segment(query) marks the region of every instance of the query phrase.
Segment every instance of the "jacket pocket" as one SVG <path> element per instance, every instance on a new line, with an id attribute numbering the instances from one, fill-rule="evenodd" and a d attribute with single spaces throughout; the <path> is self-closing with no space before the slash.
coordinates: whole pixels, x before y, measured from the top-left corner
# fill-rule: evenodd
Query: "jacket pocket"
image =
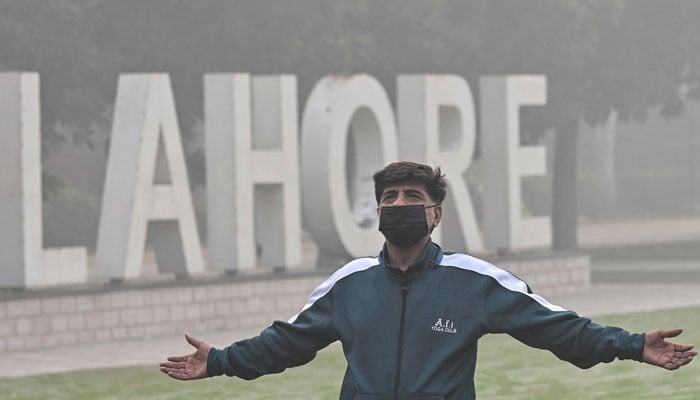
<path id="1" fill-rule="evenodd" d="M 444 400 L 444 396 L 440 395 L 432 394 L 399 394 L 399 400 Z M 390 395 L 359 394 L 355 396 L 355 400 L 390 400 L 394 397 Z"/>

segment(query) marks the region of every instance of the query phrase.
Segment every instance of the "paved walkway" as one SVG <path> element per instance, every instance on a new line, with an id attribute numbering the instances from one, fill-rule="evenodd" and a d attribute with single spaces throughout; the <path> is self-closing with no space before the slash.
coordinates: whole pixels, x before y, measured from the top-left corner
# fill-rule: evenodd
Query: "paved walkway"
<path id="1" fill-rule="evenodd" d="M 581 248 L 615 247 L 642 244 L 651 244 L 696 241 L 700 244 L 700 218 L 688 218 L 686 219 L 664 219 L 586 224 L 580 224 L 578 228 L 578 241 Z"/>
<path id="2" fill-rule="evenodd" d="M 134 341 L 126 341 L 94 344 L 37 351 L 15 352 L 6 353 L 0 359 L 0 377 L 14 377 L 76 370 L 137 365 L 152 365 L 154 369 L 168 355 L 189 353 L 191 349 L 181 334 L 172 336 Z M 645 311 L 700 305 L 700 283 L 698 284 L 607 284 L 593 285 L 589 292 L 582 294 L 550 297 L 549 301 L 593 318 L 598 315 Z M 235 340 L 253 335 L 256 331 L 231 331 L 229 332 L 191 332 L 192 334 L 208 341 L 217 347 L 223 347 Z M 649 321 L 650 328 L 674 328 L 653 326 L 654 321 Z"/>
<path id="3" fill-rule="evenodd" d="M 113 342 L 44 350 L 5 353 L 0 358 L 0 377 L 12 377 L 87 369 L 141 365 L 152 365 L 154 369 L 167 355 L 188 353 L 192 350 L 179 332 L 173 336 L 132 341 Z M 700 280 L 693 283 L 679 279 L 668 283 L 656 284 L 642 282 L 594 284 L 588 292 L 575 295 L 553 296 L 548 299 L 554 303 L 588 316 L 644 311 L 691 306 L 700 306 Z M 700 219 L 679 221 L 647 221 L 631 223 L 582 226 L 579 231 L 581 245 L 585 248 L 603 247 L 647 243 L 700 240 Z M 254 331 L 231 331 L 227 332 L 189 332 L 219 347 L 226 346 L 232 341 L 258 333 Z M 608 271 L 617 269 L 642 271 L 652 269 L 660 271 L 667 267 L 656 262 L 635 267 L 623 263 L 613 264 L 606 263 L 593 265 L 593 271 Z M 680 270 L 700 271 L 700 260 L 696 263 L 685 264 Z M 674 328 L 653 326 L 655 321 L 649 321 L 650 328 Z"/>

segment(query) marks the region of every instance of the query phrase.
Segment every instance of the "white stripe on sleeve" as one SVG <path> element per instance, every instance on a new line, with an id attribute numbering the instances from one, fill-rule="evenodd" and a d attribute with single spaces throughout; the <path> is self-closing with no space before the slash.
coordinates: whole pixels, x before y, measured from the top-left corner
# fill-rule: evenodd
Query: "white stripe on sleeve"
<path id="1" fill-rule="evenodd" d="M 306 303 L 300 312 L 289 319 L 288 322 L 293 323 L 300 313 L 312 306 L 316 301 L 327 294 L 337 282 L 346 277 L 357 272 L 363 271 L 378 265 L 378 261 L 377 257 L 366 257 L 352 260 L 336 271 L 315 289 L 311 294 Z"/>
<path id="2" fill-rule="evenodd" d="M 440 263 L 442 265 L 450 266 L 471 271 L 494 278 L 499 284 L 509 290 L 521 293 L 533 299 L 543 306 L 553 311 L 569 311 L 564 308 L 553 304 L 548 301 L 541 296 L 529 293 L 526 283 L 519 279 L 509 272 L 495 266 L 485 261 L 475 257 L 459 253 L 444 255 Z"/>

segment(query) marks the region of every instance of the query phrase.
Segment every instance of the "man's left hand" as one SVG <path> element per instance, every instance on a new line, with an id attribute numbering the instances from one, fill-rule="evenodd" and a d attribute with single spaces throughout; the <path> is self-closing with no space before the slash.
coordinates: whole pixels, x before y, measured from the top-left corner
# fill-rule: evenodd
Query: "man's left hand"
<path id="1" fill-rule="evenodd" d="M 654 365 L 670 370 L 675 370 L 686 364 L 690 363 L 697 354 L 697 352 L 691 350 L 695 347 L 691 345 L 675 344 L 664 339 L 675 337 L 681 334 L 683 330 L 682 327 L 670 330 L 655 330 L 646 333 L 643 354 L 643 362 Z"/>

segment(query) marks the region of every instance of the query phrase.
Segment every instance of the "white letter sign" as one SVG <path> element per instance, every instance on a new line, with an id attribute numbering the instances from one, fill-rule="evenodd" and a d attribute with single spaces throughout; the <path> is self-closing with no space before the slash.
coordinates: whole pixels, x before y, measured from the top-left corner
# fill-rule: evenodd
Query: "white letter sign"
<path id="1" fill-rule="evenodd" d="M 0 250 L 3 260 L 0 270 L 0 287 L 33 287 L 85 282 L 87 278 L 87 253 L 85 247 L 43 249 L 41 167 L 39 78 L 38 73 L 0 73 L 0 109 L 2 113 L 0 120 L 0 193 Z"/>
<path id="2" fill-rule="evenodd" d="M 480 79 L 482 141 L 484 173 L 484 226 L 489 246 L 499 249 L 517 250 L 538 247 L 548 247 L 551 243 L 551 235 L 550 220 L 548 216 L 523 218 L 521 210 L 521 176 L 543 175 L 546 171 L 545 152 L 544 147 L 538 146 L 520 147 L 520 107 L 524 105 L 542 105 L 546 103 L 546 79 L 541 76 L 489 76 Z"/>
<path id="3" fill-rule="evenodd" d="M 301 226 L 298 170 L 296 80 L 290 75 L 253 77 L 248 74 L 214 74 L 205 76 L 205 106 L 208 226 L 208 269 L 213 270 L 226 270 L 249 269 L 257 265 L 256 248 L 260 253 L 260 264 L 269 266 L 298 267 L 301 262 Z"/>
<path id="4" fill-rule="evenodd" d="M 384 239 L 377 229 L 378 225 L 376 218 L 368 218 L 363 222 L 358 219 L 358 214 L 368 214 L 357 210 L 353 202 L 371 203 L 371 211 L 376 216 L 376 204 L 373 193 L 372 174 L 398 158 L 396 126 L 391 105 L 384 89 L 377 80 L 367 75 L 356 75 L 348 77 L 332 76 L 326 77 L 317 83 L 307 101 L 302 120 L 302 149 L 301 166 L 304 219 L 312 235 L 326 254 L 338 257 L 356 257 L 376 253 Z"/>
<path id="5" fill-rule="evenodd" d="M 458 218 L 444 218 L 441 224 L 432 235 L 434 240 L 455 251 L 483 251 L 483 245 L 470 195 L 463 175 L 470 166 L 472 161 L 476 139 L 474 102 L 470 88 L 463 78 L 452 75 L 404 75 L 398 77 L 398 107 L 400 138 L 400 152 L 402 159 L 431 164 L 438 164 L 448 178 L 448 193 L 444 205 L 444 216 L 454 216 Z"/>
<path id="6" fill-rule="evenodd" d="M 99 228 L 96 256 L 96 272 L 99 277 L 115 279 L 135 278 L 141 275 L 147 228 L 152 230 L 152 244 L 156 257 L 159 271 L 181 274 L 192 274 L 204 271 L 200 243 L 197 231 L 173 96 L 168 74 L 133 74 L 120 76 L 116 102 Z M 157 159 L 160 169 L 156 169 Z"/>

